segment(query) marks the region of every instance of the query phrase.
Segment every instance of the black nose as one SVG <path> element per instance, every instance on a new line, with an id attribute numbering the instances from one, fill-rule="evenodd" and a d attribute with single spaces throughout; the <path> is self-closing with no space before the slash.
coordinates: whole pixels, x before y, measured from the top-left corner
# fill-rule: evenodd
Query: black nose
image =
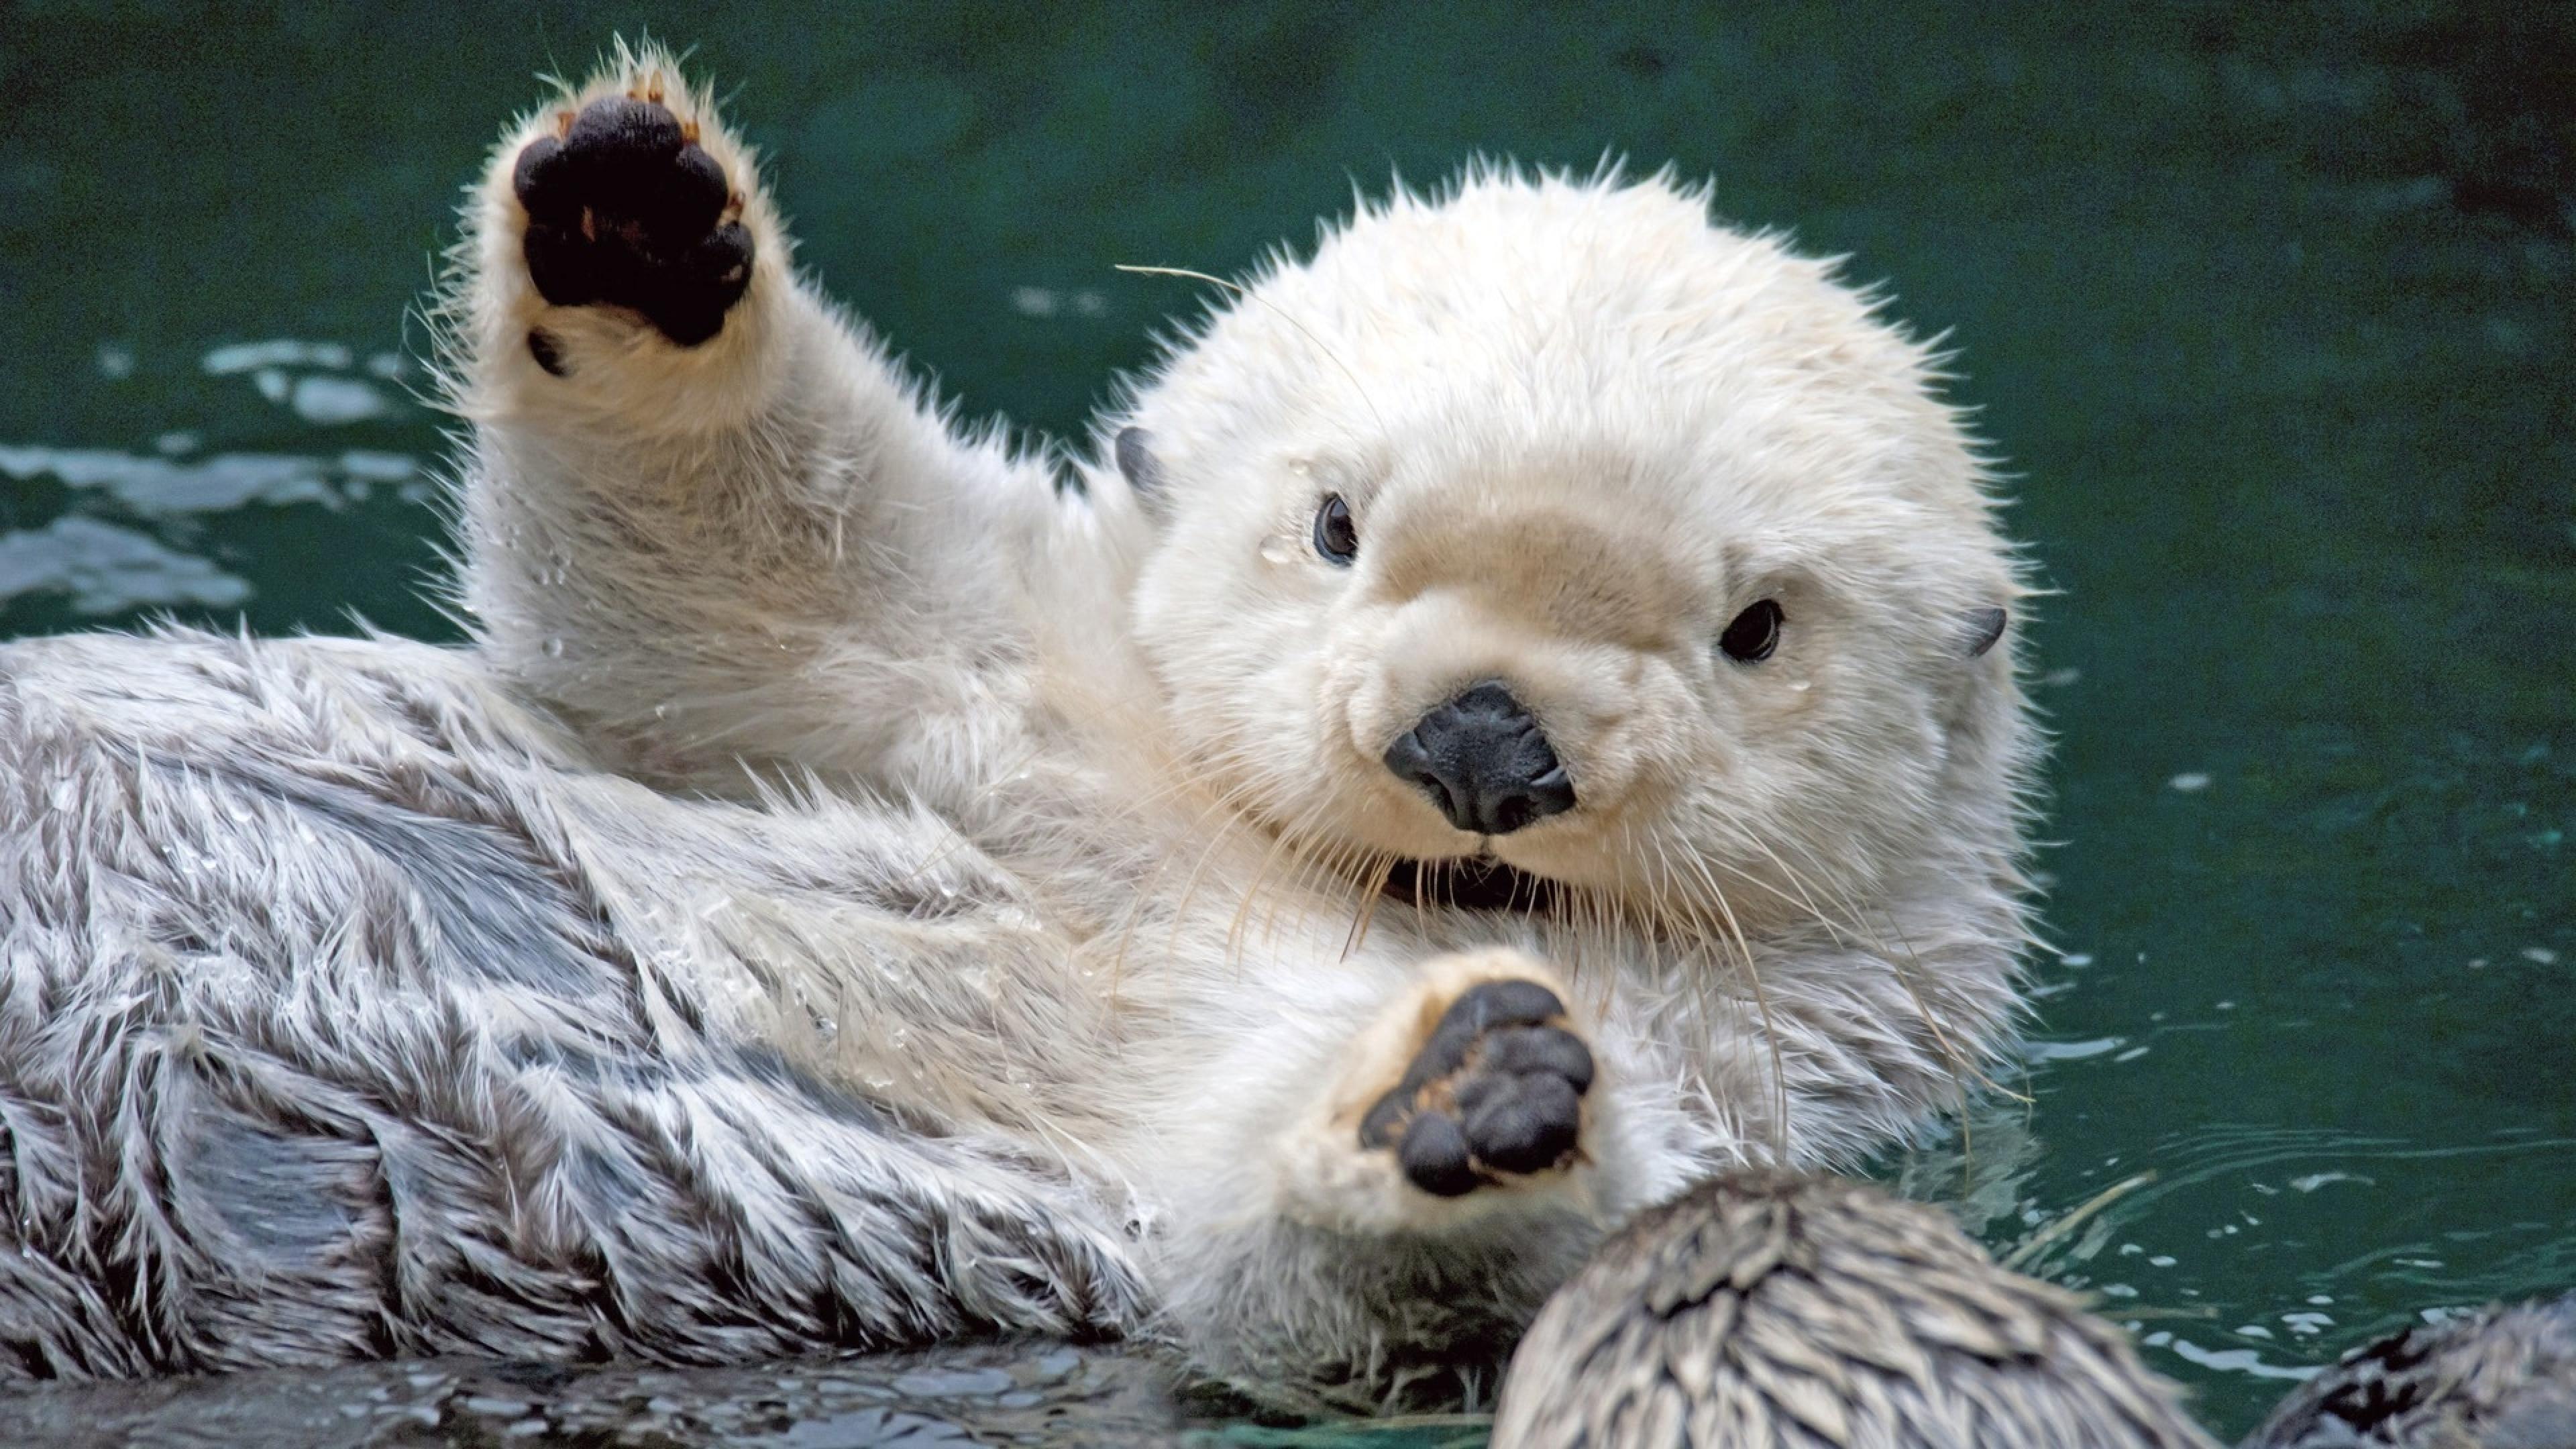
<path id="1" fill-rule="evenodd" d="M 1383 762 L 1400 778 L 1418 785 L 1457 828 L 1482 835 L 1503 835 L 1574 807 L 1576 791 L 1541 729 L 1502 683 L 1486 680 L 1427 712 L 1412 730 L 1388 747 Z"/>

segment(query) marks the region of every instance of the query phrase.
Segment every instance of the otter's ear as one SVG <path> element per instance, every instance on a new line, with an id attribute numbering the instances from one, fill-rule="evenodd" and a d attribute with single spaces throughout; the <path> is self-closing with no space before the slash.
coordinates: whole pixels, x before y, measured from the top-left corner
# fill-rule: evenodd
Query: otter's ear
<path id="1" fill-rule="evenodd" d="M 2006 629 L 2009 617 L 2007 610 L 2001 607 L 1983 607 L 1967 610 L 1962 614 L 1959 638 L 1963 656 L 1969 659 L 1981 657 L 1997 643 Z"/>
<path id="2" fill-rule="evenodd" d="M 1141 505 L 1151 512 L 1159 512 L 1165 480 L 1163 469 L 1152 451 L 1152 435 L 1141 427 L 1131 425 L 1121 429 L 1116 435 L 1113 448 L 1116 465 Z"/>

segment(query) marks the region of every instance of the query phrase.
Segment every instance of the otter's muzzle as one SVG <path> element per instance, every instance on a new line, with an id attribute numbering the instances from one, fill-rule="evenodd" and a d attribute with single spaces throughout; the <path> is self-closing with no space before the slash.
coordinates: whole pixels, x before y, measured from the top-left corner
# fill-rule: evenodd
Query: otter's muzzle
<path id="1" fill-rule="evenodd" d="M 1397 777 L 1420 787 L 1457 829 L 1488 836 L 1507 834 L 1569 809 L 1577 802 L 1573 785 L 1540 727 L 1502 683 L 1490 680 L 1475 685 L 1426 713 L 1412 730 L 1389 746 L 1382 760 Z"/>

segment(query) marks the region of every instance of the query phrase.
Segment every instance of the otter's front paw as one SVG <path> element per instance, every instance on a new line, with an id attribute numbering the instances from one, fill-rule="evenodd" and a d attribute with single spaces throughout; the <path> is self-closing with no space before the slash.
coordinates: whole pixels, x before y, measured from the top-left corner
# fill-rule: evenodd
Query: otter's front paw
<path id="1" fill-rule="evenodd" d="M 1393 1148 L 1409 1182 L 1431 1194 L 1458 1198 L 1486 1185 L 1567 1166 L 1579 1148 L 1582 1097 L 1592 1085 L 1595 1065 L 1587 1045 L 1569 1028 L 1563 1004 L 1553 990 L 1532 980 L 1508 979 L 1482 981 L 1459 992 L 1419 1047 L 1401 1080 L 1374 1103 L 1359 1124 L 1363 1149 Z"/>
<path id="2" fill-rule="evenodd" d="M 693 347 L 715 336 L 752 276 L 753 243 L 740 218 L 743 203 L 723 170 L 684 123 L 654 97 L 613 96 L 594 101 L 564 122 L 558 135 L 538 138 L 521 151 L 514 166 L 514 189 L 529 218 L 523 248 L 531 280 L 545 300 L 557 306 L 611 305 L 635 310 L 674 343 Z"/>

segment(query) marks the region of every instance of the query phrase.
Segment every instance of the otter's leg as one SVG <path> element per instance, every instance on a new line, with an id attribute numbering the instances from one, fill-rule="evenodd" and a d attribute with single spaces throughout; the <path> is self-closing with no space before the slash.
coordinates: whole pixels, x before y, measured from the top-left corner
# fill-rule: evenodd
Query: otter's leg
<path id="1" fill-rule="evenodd" d="M 1487 1393 L 1520 1327 L 1634 1197 L 1621 1120 L 1610 1110 L 1616 1054 L 1593 1063 L 1588 1014 L 1545 962 L 1520 951 L 1496 949 L 1439 956 L 1410 968 L 1381 995 L 1364 988 L 1295 995 L 1212 1074 L 1155 1142 L 1168 1217 L 1151 1241 L 1154 1277 L 1171 1319 L 1202 1369 L 1282 1406 L 1377 1409 Z"/>
<path id="2" fill-rule="evenodd" d="M 1537 1199 L 1560 1205 L 1584 1199 L 1585 1138 L 1596 1072 L 1594 1057 L 1555 974 L 1545 963 L 1521 951 L 1498 949 L 1438 957 L 1347 1048 L 1330 1088 L 1290 1128 L 1283 1143 L 1288 1214 L 1322 1227 L 1361 1231 L 1435 1231 Z"/>
<path id="3" fill-rule="evenodd" d="M 551 702 L 625 767 L 662 779 L 740 783 L 737 760 L 845 769 L 938 798 L 992 756 L 1016 651 L 1010 542 L 1053 506 L 1047 475 L 994 439 L 961 440 L 917 388 L 791 269 L 790 243 L 746 149 L 662 51 L 621 49 L 600 74 L 531 114 L 504 138 L 473 201 L 446 305 L 448 388 L 474 430 L 465 469 L 462 601 L 488 658 Z"/>

